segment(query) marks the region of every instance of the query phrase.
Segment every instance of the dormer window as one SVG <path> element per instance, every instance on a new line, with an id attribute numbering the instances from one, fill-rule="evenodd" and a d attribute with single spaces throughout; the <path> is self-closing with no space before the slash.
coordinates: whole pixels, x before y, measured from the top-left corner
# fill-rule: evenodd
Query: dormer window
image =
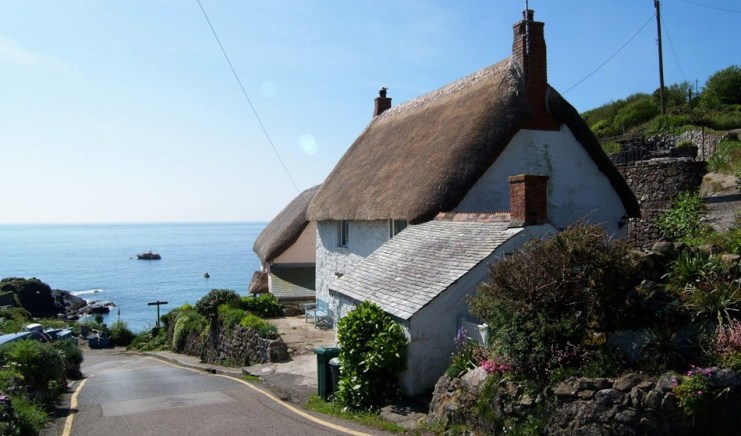
<path id="1" fill-rule="evenodd" d="M 338 224 L 338 247 L 347 247 L 349 239 L 349 220 L 340 220 Z"/>
<path id="2" fill-rule="evenodd" d="M 389 222 L 389 237 L 392 238 L 397 234 L 403 230 L 408 225 L 407 220 L 400 220 L 390 219 Z"/>

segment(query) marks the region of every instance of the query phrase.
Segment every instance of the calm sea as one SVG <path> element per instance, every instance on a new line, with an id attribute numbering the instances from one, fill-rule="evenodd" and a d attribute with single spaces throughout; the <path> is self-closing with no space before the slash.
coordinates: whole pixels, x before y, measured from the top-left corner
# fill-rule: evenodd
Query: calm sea
<path id="1" fill-rule="evenodd" d="M 109 300 L 117 305 L 104 319 L 109 323 L 121 318 L 135 333 L 151 327 L 156 323 L 156 307 L 146 305 L 150 301 L 163 300 L 169 303 L 161 307 L 162 314 L 185 303 L 193 304 L 212 288 L 233 289 L 244 296 L 253 272 L 259 269 L 261 263 L 251 249 L 255 239 L 266 223 L 230 223 L 226 224 L 142 224 L 98 225 L 0 225 L 0 278 L 9 277 L 37 278 L 56 289 L 70 291 L 88 300 Z M 151 251 L 161 254 L 162 260 L 137 260 L 136 253 Z M 211 278 L 203 278 L 207 271 Z"/>

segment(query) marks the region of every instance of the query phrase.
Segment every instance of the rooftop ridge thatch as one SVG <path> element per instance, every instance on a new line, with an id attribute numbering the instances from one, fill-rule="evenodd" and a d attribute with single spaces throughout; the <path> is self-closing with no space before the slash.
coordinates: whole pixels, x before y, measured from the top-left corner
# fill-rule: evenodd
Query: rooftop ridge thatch
<path id="1" fill-rule="evenodd" d="M 359 220 L 404 219 L 416 224 L 431 219 L 441 210 L 452 210 L 469 189 L 493 163 L 528 117 L 529 111 L 524 82 L 515 62 L 508 58 L 439 89 L 391 108 L 372 120 L 347 151 L 327 178 L 309 207 L 308 216 L 311 221 L 352 219 Z"/>
<path id="2" fill-rule="evenodd" d="M 258 256 L 263 263 L 268 262 L 277 257 L 293 244 L 298 238 L 309 223 L 307 216 L 307 208 L 321 185 L 317 185 L 304 191 L 295 198 L 271 221 L 266 226 L 256 239 L 253 245 L 253 250 Z"/>

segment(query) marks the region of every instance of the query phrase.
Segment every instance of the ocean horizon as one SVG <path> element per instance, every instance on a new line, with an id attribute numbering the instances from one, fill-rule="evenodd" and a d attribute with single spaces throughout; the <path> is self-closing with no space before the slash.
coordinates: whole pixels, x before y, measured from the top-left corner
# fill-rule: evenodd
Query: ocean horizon
<path id="1" fill-rule="evenodd" d="M 265 226 L 266 222 L 228 222 L 224 223 L 148 223 L 30 224 L 0 224 L 0 277 L 38 278 L 52 288 L 71 292 L 89 301 L 109 301 L 117 305 L 103 319 L 109 324 L 119 319 L 127 323 L 131 330 L 139 332 L 155 326 L 157 308 L 146 303 L 157 300 L 169 302 L 160 308 L 162 314 L 187 303 L 193 304 L 211 289 L 230 289 L 245 296 L 253 272 L 260 269 L 260 261 L 252 250 L 255 239 Z M 136 254 L 150 251 L 160 254 L 162 260 L 138 260 Z"/>

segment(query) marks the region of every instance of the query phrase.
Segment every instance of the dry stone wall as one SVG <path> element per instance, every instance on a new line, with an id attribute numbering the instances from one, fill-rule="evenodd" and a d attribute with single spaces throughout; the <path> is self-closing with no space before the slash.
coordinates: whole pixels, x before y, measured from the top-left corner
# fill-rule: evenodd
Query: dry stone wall
<path id="1" fill-rule="evenodd" d="M 693 192 L 699 189 L 703 177 L 707 170 L 707 163 L 689 158 L 663 158 L 646 161 L 640 161 L 629 164 L 616 166 L 635 195 L 641 207 L 641 218 L 631 218 L 628 223 L 628 241 L 638 248 L 648 249 L 661 238 L 656 222 L 661 213 L 670 207 L 672 199 L 681 192 Z"/>
<path id="2" fill-rule="evenodd" d="M 702 432 L 708 434 L 737 434 L 741 424 L 741 376 L 734 371 L 723 369 L 713 371 L 711 381 L 717 393 L 712 396 L 701 414 L 691 417 L 681 409 L 674 388 L 677 376 L 669 372 L 653 378 L 637 373 L 630 373 L 614 379 L 602 378 L 571 378 L 541 393 L 533 395 L 517 383 L 505 379 L 487 383 L 487 375 L 480 367 L 459 378 L 442 377 L 436 386 L 430 409 L 430 419 L 441 423 L 446 429 L 462 425 L 477 434 L 501 434 L 504 427 L 528 421 L 528 416 L 541 416 L 544 422 L 542 432 L 547 435 L 690 435 Z"/>
<path id="3" fill-rule="evenodd" d="M 185 339 L 183 349 L 178 351 L 185 354 L 199 356 L 204 363 L 216 364 L 228 366 L 246 366 L 263 363 L 284 361 L 288 359 L 287 347 L 281 338 L 273 339 L 260 338 L 257 331 L 253 329 L 247 329 L 237 324 L 232 330 L 224 329 L 220 326 L 211 329 L 207 335 L 202 338 L 200 333 L 192 333 Z"/>

